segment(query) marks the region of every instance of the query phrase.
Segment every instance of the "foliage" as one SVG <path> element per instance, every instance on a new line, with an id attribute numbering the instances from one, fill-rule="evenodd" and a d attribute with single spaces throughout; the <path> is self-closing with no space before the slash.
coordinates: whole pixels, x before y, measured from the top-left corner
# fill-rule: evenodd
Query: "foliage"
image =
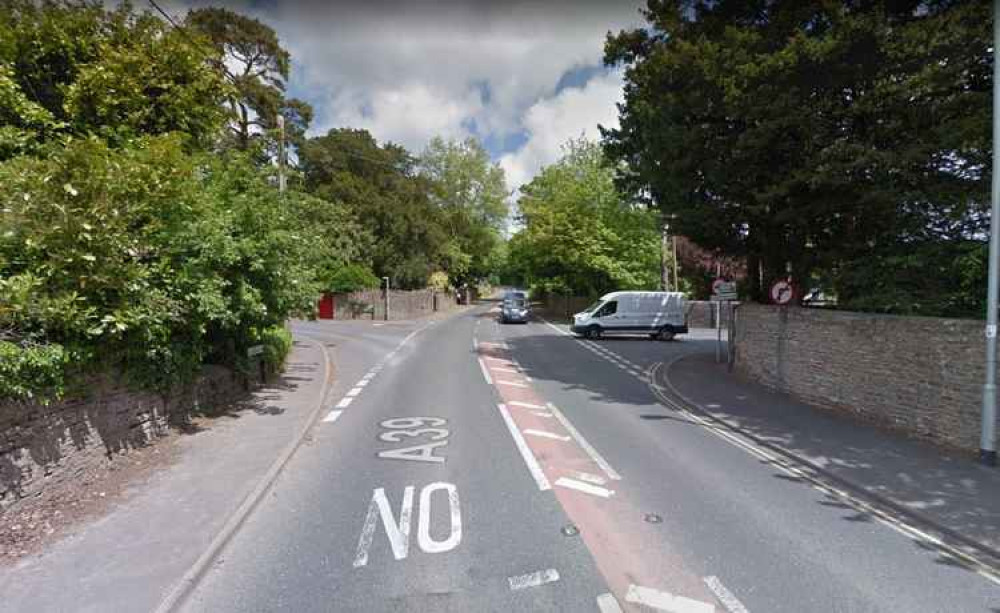
<path id="1" fill-rule="evenodd" d="M 271 372 L 279 371 L 283 366 L 293 344 L 293 338 L 291 332 L 287 330 L 284 326 L 272 326 L 262 331 L 257 340 L 263 345 L 264 349 L 263 359 L 265 364 Z"/>
<path id="2" fill-rule="evenodd" d="M 40 400 L 44 401 L 61 396 L 64 386 L 65 370 L 68 360 L 66 351 L 58 345 L 22 346 L 6 341 L 0 341 L 0 398 L 7 398 L 19 400 Z"/>
<path id="3" fill-rule="evenodd" d="M 859 305 L 862 297 L 888 296 L 884 307 L 898 308 L 897 300 L 879 289 L 891 279 L 855 276 L 853 264 L 874 256 L 888 258 L 875 266 L 908 259 L 916 244 L 943 243 L 960 252 L 966 242 L 982 236 L 988 185 L 990 98 L 992 64 L 989 3 L 979 2 L 839 2 L 784 0 L 772 2 L 667 0 L 650 2 L 644 12 L 649 26 L 608 36 L 604 61 L 625 67 L 625 100 L 620 113 L 620 127 L 604 131 L 608 156 L 620 162 L 619 184 L 675 217 L 674 228 L 703 247 L 748 258 L 751 284 L 783 275 L 789 262 L 794 278 L 830 277 L 842 301 Z M 942 278 L 924 287 L 949 287 Z M 937 298 L 909 296 L 924 305 Z M 932 267 L 927 274 L 944 274 L 946 267 Z M 752 286 L 758 298 L 764 287 Z"/>
<path id="4" fill-rule="evenodd" d="M 313 115 L 312 107 L 302 100 L 285 98 L 285 82 L 289 77 L 290 55 L 281 45 L 274 30 L 256 19 L 239 14 L 225 8 L 211 7 L 192 10 L 186 18 L 186 25 L 191 29 L 204 35 L 222 59 L 220 64 L 231 87 L 227 100 L 230 123 L 230 133 L 239 149 L 248 150 L 257 145 L 273 150 L 278 115 L 284 117 L 289 141 L 300 146 Z"/>
<path id="5" fill-rule="evenodd" d="M 220 74 L 206 63 L 210 58 L 211 47 L 193 45 L 190 39 L 147 13 L 135 15 L 127 2 L 109 12 L 98 3 L 52 2 L 37 3 L 30 0 L 9 0 L 0 6 L 0 160 L 22 152 L 32 152 L 37 144 L 65 134 L 97 135 L 119 144 L 139 135 L 178 132 L 185 134 L 192 146 L 205 146 L 214 140 L 224 118 L 222 102 L 230 90 Z"/>
<path id="6" fill-rule="evenodd" d="M 326 289 L 332 292 L 345 293 L 374 288 L 379 286 L 380 282 L 379 278 L 374 275 L 371 270 L 362 265 L 356 264 L 348 264 L 337 269 L 332 275 L 326 285 Z"/>
<path id="7" fill-rule="evenodd" d="M 564 157 L 556 163 L 543 169 L 530 183 L 523 187 L 519 202 L 524 228 L 512 237 L 509 245 L 511 266 L 519 272 L 525 282 L 541 292 L 593 294 L 618 289 L 651 289 L 657 287 L 659 272 L 659 234 L 655 214 L 626 202 L 614 185 L 614 171 L 606 165 L 599 145 L 583 140 L 573 140 L 566 145 Z"/>
<path id="8" fill-rule="evenodd" d="M 407 289 L 423 287 L 432 271 L 442 268 L 444 263 L 455 259 L 450 255 L 443 210 L 432 203 L 429 197 L 430 187 L 428 179 L 416 175 L 413 158 L 402 148 L 391 144 L 379 146 L 370 134 L 365 130 L 335 129 L 322 136 L 308 139 L 299 152 L 307 191 L 330 202 L 344 205 L 371 233 L 372 241 L 362 262 L 371 264 L 371 268 L 377 277 L 389 276 L 393 287 Z"/>
<path id="9" fill-rule="evenodd" d="M 80 361 L 100 359 L 121 367 L 138 382 L 161 387 L 189 377 L 207 356 L 229 362 L 247 347 L 255 330 L 278 325 L 295 310 L 310 309 L 318 288 L 306 231 L 268 183 L 245 158 L 193 157 L 186 154 L 178 137 L 150 137 L 117 151 L 96 139 L 71 142 L 42 159 L 16 158 L 0 166 L 2 225 L 0 240 L 0 270 L 5 308 L 0 321 L 22 338 L 40 337 L 63 345 Z"/>
<path id="10" fill-rule="evenodd" d="M 429 276 L 427 286 L 438 291 L 446 291 L 451 285 L 448 274 L 442 271 L 436 271 Z"/>
<path id="11" fill-rule="evenodd" d="M 432 202 L 442 210 L 444 224 L 450 239 L 446 252 L 449 259 L 445 267 L 457 284 L 485 277 L 490 273 L 491 255 L 501 244 L 501 235 L 508 213 L 504 172 L 498 165 L 491 163 L 489 155 L 477 140 L 469 139 L 459 142 L 433 138 L 420 156 L 418 172 L 430 182 Z"/>

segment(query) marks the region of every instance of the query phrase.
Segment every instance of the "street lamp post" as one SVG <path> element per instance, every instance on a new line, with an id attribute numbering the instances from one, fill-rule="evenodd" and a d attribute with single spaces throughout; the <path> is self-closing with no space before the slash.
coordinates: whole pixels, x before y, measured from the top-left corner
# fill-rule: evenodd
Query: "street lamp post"
<path id="1" fill-rule="evenodd" d="M 993 146 L 991 208 L 989 254 L 988 299 L 985 330 L 986 344 L 985 382 L 983 387 L 980 452 L 979 456 L 981 463 L 992 466 L 996 464 L 996 384 L 998 301 L 1000 266 L 1000 233 L 1000 164 L 997 147 L 1000 136 L 1000 64 L 997 60 L 1000 43 L 1000 0 L 993 0 L 993 24 L 994 28 L 993 45 L 994 62 L 993 67 L 993 107 L 992 128 Z"/>

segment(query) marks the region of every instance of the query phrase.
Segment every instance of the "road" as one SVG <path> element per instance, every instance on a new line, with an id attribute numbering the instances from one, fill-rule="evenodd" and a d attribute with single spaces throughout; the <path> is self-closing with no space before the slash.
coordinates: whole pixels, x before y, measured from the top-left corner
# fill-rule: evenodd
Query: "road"
<path id="1" fill-rule="evenodd" d="M 279 476 L 274 486 L 180 606 L 184 611 L 670 611 L 679 612 L 1000 611 L 1000 580 L 950 560 L 891 522 L 875 520 L 845 500 L 771 462 L 738 436 L 719 432 L 667 403 L 655 383 L 665 364 L 685 353 L 710 349 L 712 339 L 694 334 L 674 343 L 619 339 L 585 342 L 542 320 L 518 326 L 498 326 L 489 303 L 446 320 L 427 324 L 299 323 L 295 331 L 337 348 L 338 380 L 327 401 L 329 410 Z"/>

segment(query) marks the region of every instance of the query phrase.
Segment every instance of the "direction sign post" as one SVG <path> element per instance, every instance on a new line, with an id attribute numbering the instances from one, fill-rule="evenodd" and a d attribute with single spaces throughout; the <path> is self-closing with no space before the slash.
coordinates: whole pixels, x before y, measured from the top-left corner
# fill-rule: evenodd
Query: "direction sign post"
<path id="1" fill-rule="evenodd" d="M 794 296 L 794 289 L 789 281 L 785 280 L 780 280 L 775 282 L 770 289 L 769 295 L 773 303 L 784 306 L 790 304 Z"/>

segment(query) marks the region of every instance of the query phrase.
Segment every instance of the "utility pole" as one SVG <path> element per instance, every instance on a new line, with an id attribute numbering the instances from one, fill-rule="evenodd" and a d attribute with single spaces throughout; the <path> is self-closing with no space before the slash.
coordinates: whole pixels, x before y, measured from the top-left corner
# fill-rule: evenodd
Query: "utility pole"
<path id="1" fill-rule="evenodd" d="M 993 101 L 992 134 L 993 140 L 992 181 L 989 256 L 989 267 L 986 324 L 985 335 L 986 339 L 985 382 L 983 388 L 981 423 L 980 462 L 990 466 L 996 465 L 996 385 L 998 302 L 1000 266 L 1000 205 L 1000 165 L 997 148 L 1000 137 L 1000 57 L 997 50 L 1000 43 L 1000 0 L 993 0 Z"/>
<path id="2" fill-rule="evenodd" d="M 678 267 L 677 246 L 677 235 L 673 234 L 671 237 L 673 262 L 673 271 L 674 291 L 681 291 L 680 287 Z"/>
<path id="3" fill-rule="evenodd" d="M 285 155 L 285 126 L 284 117 L 279 114 L 276 119 L 279 133 L 278 144 L 278 173 L 279 193 L 284 193 L 286 189 L 285 164 L 286 164 Z"/>

